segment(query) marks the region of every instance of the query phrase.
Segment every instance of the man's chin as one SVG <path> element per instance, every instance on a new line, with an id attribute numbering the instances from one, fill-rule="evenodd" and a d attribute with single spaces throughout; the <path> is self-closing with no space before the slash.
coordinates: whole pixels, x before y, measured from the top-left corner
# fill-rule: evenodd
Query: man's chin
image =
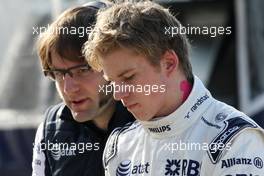
<path id="1" fill-rule="evenodd" d="M 150 121 L 152 118 L 153 117 L 148 114 L 140 112 L 133 112 L 135 113 L 131 112 L 136 119 L 140 121 Z"/>
<path id="2" fill-rule="evenodd" d="M 72 113 L 74 120 L 80 123 L 92 120 L 94 116 L 95 115 L 90 114 L 92 113 L 82 112 L 72 112 Z"/>

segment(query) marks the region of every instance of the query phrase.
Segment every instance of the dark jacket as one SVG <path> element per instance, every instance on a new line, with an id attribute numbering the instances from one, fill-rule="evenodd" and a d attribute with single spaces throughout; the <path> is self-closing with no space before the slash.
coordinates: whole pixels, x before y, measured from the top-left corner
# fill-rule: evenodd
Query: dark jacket
<path id="1" fill-rule="evenodd" d="M 43 134 L 44 137 L 43 142 L 50 148 L 45 151 L 46 160 L 45 167 L 45 176 L 53 175 L 54 176 L 104 176 L 104 171 L 102 163 L 102 156 L 106 141 L 110 133 L 117 127 L 125 126 L 123 125 L 134 120 L 133 116 L 124 108 L 120 102 L 116 102 L 116 109 L 109 123 L 108 130 L 104 131 L 96 127 L 92 121 L 83 123 L 79 123 L 74 120 L 70 111 L 65 104 L 59 104 L 49 109 L 46 113 L 46 119 L 44 123 Z"/>

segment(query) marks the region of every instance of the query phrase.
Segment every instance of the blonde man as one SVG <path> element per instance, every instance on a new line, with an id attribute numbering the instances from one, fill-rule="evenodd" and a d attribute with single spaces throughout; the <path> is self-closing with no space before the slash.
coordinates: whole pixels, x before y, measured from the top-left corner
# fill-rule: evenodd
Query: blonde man
<path id="1" fill-rule="evenodd" d="M 263 130 L 253 121 L 243 113 L 213 98 L 198 77 L 193 75 L 188 53 L 189 45 L 186 35 L 176 34 L 172 35 L 172 29 L 179 29 L 181 25 L 177 19 L 166 9 L 152 2 L 131 3 L 127 2 L 118 4 L 102 12 L 98 16 L 94 32 L 85 46 L 85 57 L 94 69 L 103 70 L 105 79 L 112 82 L 114 88 L 114 98 L 121 101 L 136 118 L 136 122 L 129 126 L 115 130 L 109 139 L 103 156 L 106 175 L 117 176 L 140 175 L 165 176 L 185 175 L 192 176 L 239 176 L 260 175 L 264 174 L 263 162 L 264 158 L 264 137 Z"/>

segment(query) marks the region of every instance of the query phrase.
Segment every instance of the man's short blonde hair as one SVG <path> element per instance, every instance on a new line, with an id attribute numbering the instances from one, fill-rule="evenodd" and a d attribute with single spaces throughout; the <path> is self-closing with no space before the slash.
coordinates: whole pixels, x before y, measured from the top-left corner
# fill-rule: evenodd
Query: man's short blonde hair
<path id="1" fill-rule="evenodd" d="M 140 2 L 134 3 L 130 2 L 126 2 L 113 5 L 112 7 L 98 13 L 96 25 L 87 42 L 85 43 L 83 52 L 88 63 L 96 70 L 101 71 L 102 67 L 99 58 L 102 58 L 109 53 L 115 50 L 115 49 L 124 48 L 132 49 L 139 54 L 143 55 L 148 58 L 149 62 L 155 66 L 158 65 L 161 57 L 167 50 L 174 50 L 180 61 L 180 66 L 189 81 L 193 80 L 192 68 L 189 59 L 189 42 L 185 35 L 179 34 L 172 36 L 166 34 L 165 29 L 171 27 L 180 27 L 180 23 L 168 10 L 157 4 L 149 1 L 146 2 Z"/>

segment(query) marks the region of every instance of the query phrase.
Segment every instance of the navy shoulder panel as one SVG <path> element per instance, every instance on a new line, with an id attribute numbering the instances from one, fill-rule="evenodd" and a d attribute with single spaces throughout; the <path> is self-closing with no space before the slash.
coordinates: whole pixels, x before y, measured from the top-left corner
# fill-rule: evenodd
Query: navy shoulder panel
<path id="1" fill-rule="evenodd" d="M 244 129 L 249 128 L 257 128 L 257 125 L 256 125 L 251 122 L 244 119 L 239 116 L 240 117 L 235 117 L 224 121 L 225 125 L 224 129 L 215 137 L 209 145 L 210 146 L 208 151 L 207 152 L 213 164 L 214 163 L 215 164 L 220 160 L 222 153 L 224 150 L 229 141 L 235 137 L 238 133 Z"/>
<path id="2" fill-rule="evenodd" d="M 136 122 L 129 122 L 123 127 L 119 127 L 113 130 L 108 139 L 105 149 L 104 153 L 103 160 L 104 167 L 106 167 L 108 163 L 117 153 L 118 148 L 117 148 L 119 136 L 122 134 L 127 133 L 125 132 L 130 131 L 136 128 L 138 126 L 132 127 L 131 127 L 134 123 L 138 123 Z"/>
<path id="3" fill-rule="evenodd" d="M 59 104 L 58 104 L 54 106 L 52 106 L 46 110 L 48 111 L 45 112 L 45 116 L 44 127 L 47 128 L 47 126 L 48 126 L 53 123 L 57 123 L 55 122 L 60 118 L 58 117 L 62 114 L 61 113 L 65 106 L 65 104 L 61 103 Z"/>
<path id="4" fill-rule="evenodd" d="M 56 121 L 60 115 L 59 111 L 62 111 L 65 106 L 65 104 L 62 103 L 55 105 L 48 108 L 45 113 L 45 117 L 43 129 L 43 135 L 46 140 L 47 134 L 47 130 L 51 128 L 54 128 L 55 131 L 56 127 L 56 124 L 55 126 Z M 52 125 L 53 124 L 55 125 Z"/>

